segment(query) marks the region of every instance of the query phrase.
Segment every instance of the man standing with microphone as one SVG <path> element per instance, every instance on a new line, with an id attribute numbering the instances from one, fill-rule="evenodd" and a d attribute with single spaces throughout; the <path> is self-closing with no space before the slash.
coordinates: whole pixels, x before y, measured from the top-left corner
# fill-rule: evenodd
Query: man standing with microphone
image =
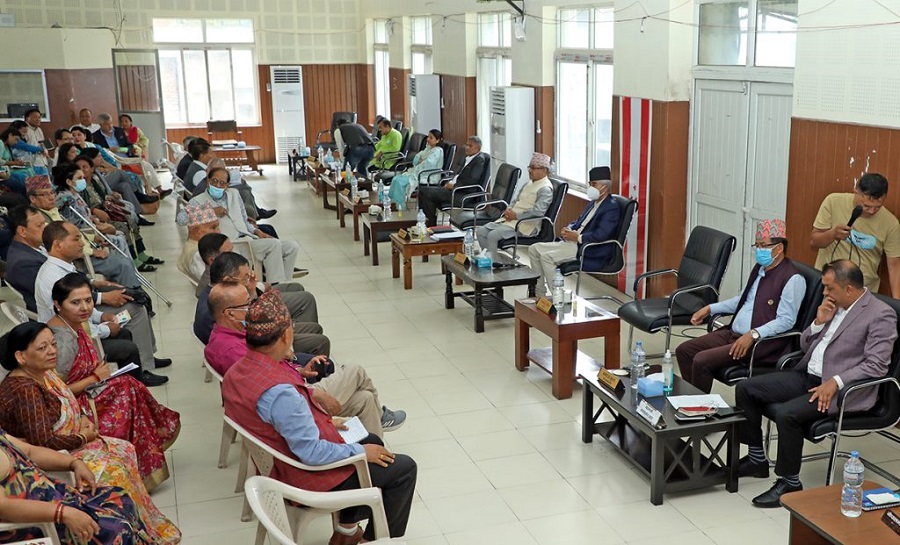
<path id="1" fill-rule="evenodd" d="M 883 255 L 886 259 L 892 297 L 900 299 L 900 223 L 894 214 L 883 207 L 888 187 L 888 180 L 878 173 L 865 173 L 857 183 L 854 193 L 832 193 L 823 200 L 813 224 L 810 246 L 818 250 L 816 268 L 821 270 L 826 264 L 838 259 L 849 259 L 858 265 L 863 274 L 866 288 L 873 292 L 878 292 L 880 281 L 878 269 Z"/>

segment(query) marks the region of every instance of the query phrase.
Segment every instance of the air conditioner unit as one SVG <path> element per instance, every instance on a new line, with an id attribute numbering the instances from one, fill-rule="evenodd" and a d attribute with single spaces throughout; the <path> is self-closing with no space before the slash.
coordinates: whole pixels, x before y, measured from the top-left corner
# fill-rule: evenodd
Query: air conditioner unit
<path id="1" fill-rule="evenodd" d="M 436 75 L 414 74 L 409 76 L 408 84 L 411 118 L 410 123 L 412 130 L 423 134 L 433 129 L 441 130 L 441 109 L 440 76 Z"/>
<path id="2" fill-rule="evenodd" d="M 535 130 L 534 125 L 534 89 L 525 87 L 490 87 L 490 150 L 492 158 L 492 168 L 496 169 L 504 162 L 523 169 L 523 175 L 520 179 L 520 183 L 528 182 L 528 178 L 524 173 L 534 151 Z"/>
<path id="3" fill-rule="evenodd" d="M 300 66 L 270 66 L 271 91 L 276 158 L 277 163 L 286 164 L 291 150 L 305 145 L 305 119 L 302 80 L 302 70 Z"/>

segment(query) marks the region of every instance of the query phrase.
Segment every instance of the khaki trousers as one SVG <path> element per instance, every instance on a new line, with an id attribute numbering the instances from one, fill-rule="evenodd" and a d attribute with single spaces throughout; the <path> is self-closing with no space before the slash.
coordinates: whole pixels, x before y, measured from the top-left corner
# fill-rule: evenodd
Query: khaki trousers
<path id="1" fill-rule="evenodd" d="M 368 432 L 383 438 L 383 431 L 381 426 L 382 408 L 378 398 L 378 394 L 370 378 L 362 367 L 352 364 L 343 364 L 338 366 L 333 374 L 312 385 L 313 388 L 318 388 L 337 399 L 343 407 L 339 416 L 344 417 L 358 416 Z"/>

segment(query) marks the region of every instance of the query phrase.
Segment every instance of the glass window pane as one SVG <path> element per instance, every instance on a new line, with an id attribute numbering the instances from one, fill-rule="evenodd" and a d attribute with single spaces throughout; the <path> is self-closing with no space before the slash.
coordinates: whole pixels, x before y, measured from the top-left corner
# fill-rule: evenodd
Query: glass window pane
<path id="1" fill-rule="evenodd" d="M 374 42 L 377 44 L 388 44 L 387 27 L 387 20 L 374 20 Z"/>
<path id="2" fill-rule="evenodd" d="M 234 98 L 232 88 L 232 76 L 230 52 L 226 50 L 209 50 L 207 56 L 209 77 L 211 112 L 211 119 L 222 120 L 236 119 L 234 109 Z"/>
<path id="3" fill-rule="evenodd" d="M 217 43 L 254 43 L 254 36 L 253 21 L 250 19 L 208 19 L 205 21 L 206 27 L 206 42 Z"/>
<path id="4" fill-rule="evenodd" d="M 699 55 L 698 63 L 702 65 L 747 65 L 748 1 L 735 1 L 726 3 L 704 4 L 700 6 Z"/>
<path id="5" fill-rule="evenodd" d="M 411 57 L 412 69 L 412 74 L 425 74 L 425 53 L 420 53 L 414 52 Z"/>
<path id="6" fill-rule="evenodd" d="M 498 14 L 479 14 L 479 45 L 485 47 L 494 47 L 499 46 L 500 42 L 498 18 Z"/>
<path id="7" fill-rule="evenodd" d="M 592 47 L 602 49 L 613 49 L 614 45 L 613 41 L 614 33 L 614 10 L 610 8 L 603 8 L 594 10 L 594 43 Z"/>
<path id="8" fill-rule="evenodd" d="M 797 36 L 797 2 L 781 0 L 758 0 L 756 43 L 755 62 L 756 66 L 793 67 L 795 63 L 795 59 Z"/>
<path id="9" fill-rule="evenodd" d="M 192 43 L 203 43 L 203 28 L 201 19 L 179 19 L 155 18 L 152 21 L 153 33 L 153 42 Z"/>
<path id="10" fill-rule="evenodd" d="M 499 23 L 500 41 L 499 45 L 502 47 L 511 47 L 512 33 L 512 16 L 508 13 L 499 14 Z"/>
<path id="11" fill-rule="evenodd" d="M 260 121 L 256 91 L 257 87 L 256 82 L 255 69 L 251 50 L 232 50 L 231 54 L 233 72 L 235 117 L 239 124 L 254 124 Z"/>
<path id="12" fill-rule="evenodd" d="M 377 114 L 390 118 L 391 114 L 390 105 L 389 66 L 389 55 L 388 51 L 375 50 L 375 93 Z"/>
<path id="13" fill-rule="evenodd" d="M 588 64 L 559 62 L 558 67 L 557 102 L 558 107 L 557 122 L 557 174 L 568 179 L 585 182 L 587 174 L 587 120 L 588 102 Z"/>
<path id="14" fill-rule="evenodd" d="M 476 80 L 477 88 L 477 97 L 476 101 L 477 111 L 477 126 L 478 134 L 483 140 L 482 151 L 490 153 L 490 87 L 504 85 L 498 81 L 497 57 L 478 57 Z"/>
<path id="15" fill-rule="evenodd" d="M 159 50 L 160 77 L 162 89 L 163 106 L 165 117 L 167 123 L 187 123 L 185 93 L 181 52 L 177 50 Z"/>
<path id="16" fill-rule="evenodd" d="M 208 82 L 207 78 L 206 59 L 203 51 L 195 50 L 185 50 L 183 53 L 187 122 L 192 123 L 205 124 L 210 118 L 209 109 Z"/>
<path id="17" fill-rule="evenodd" d="M 611 137 L 613 98 L 613 65 L 597 65 L 595 67 L 594 95 L 595 99 L 595 121 L 594 125 L 595 141 L 595 151 L 592 166 L 611 166 Z"/>
<path id="18" fill-rule="evenodd" d="M 565 48 L 578 48 L 585 49 L 590 47 L 589 38 L 589 29 L 590 9 L 583 8 L 581 9 L 562 9 L 558 11 L 559 29 L 559 37 L 560 47 Z"/>
<path id="19" fill-rule="evenodd" d="M 431 21 L 430 17 L 418 17 L 416 18 L 412 18 L 412 43 L 418 45 L 431 45 Z"/>

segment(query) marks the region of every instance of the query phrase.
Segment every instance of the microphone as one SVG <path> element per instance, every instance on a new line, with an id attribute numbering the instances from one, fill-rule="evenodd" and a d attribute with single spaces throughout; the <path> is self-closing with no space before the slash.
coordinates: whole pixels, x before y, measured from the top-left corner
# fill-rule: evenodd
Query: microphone
<path id="1" fill-rule="evenodd" d="M 861 205 L 857 205 L 853 210 L 850 218 L 847 224 L 848 227 L 852 227 L 854 223 L 861 215 L 863 211 L 863 207 Z"/>

